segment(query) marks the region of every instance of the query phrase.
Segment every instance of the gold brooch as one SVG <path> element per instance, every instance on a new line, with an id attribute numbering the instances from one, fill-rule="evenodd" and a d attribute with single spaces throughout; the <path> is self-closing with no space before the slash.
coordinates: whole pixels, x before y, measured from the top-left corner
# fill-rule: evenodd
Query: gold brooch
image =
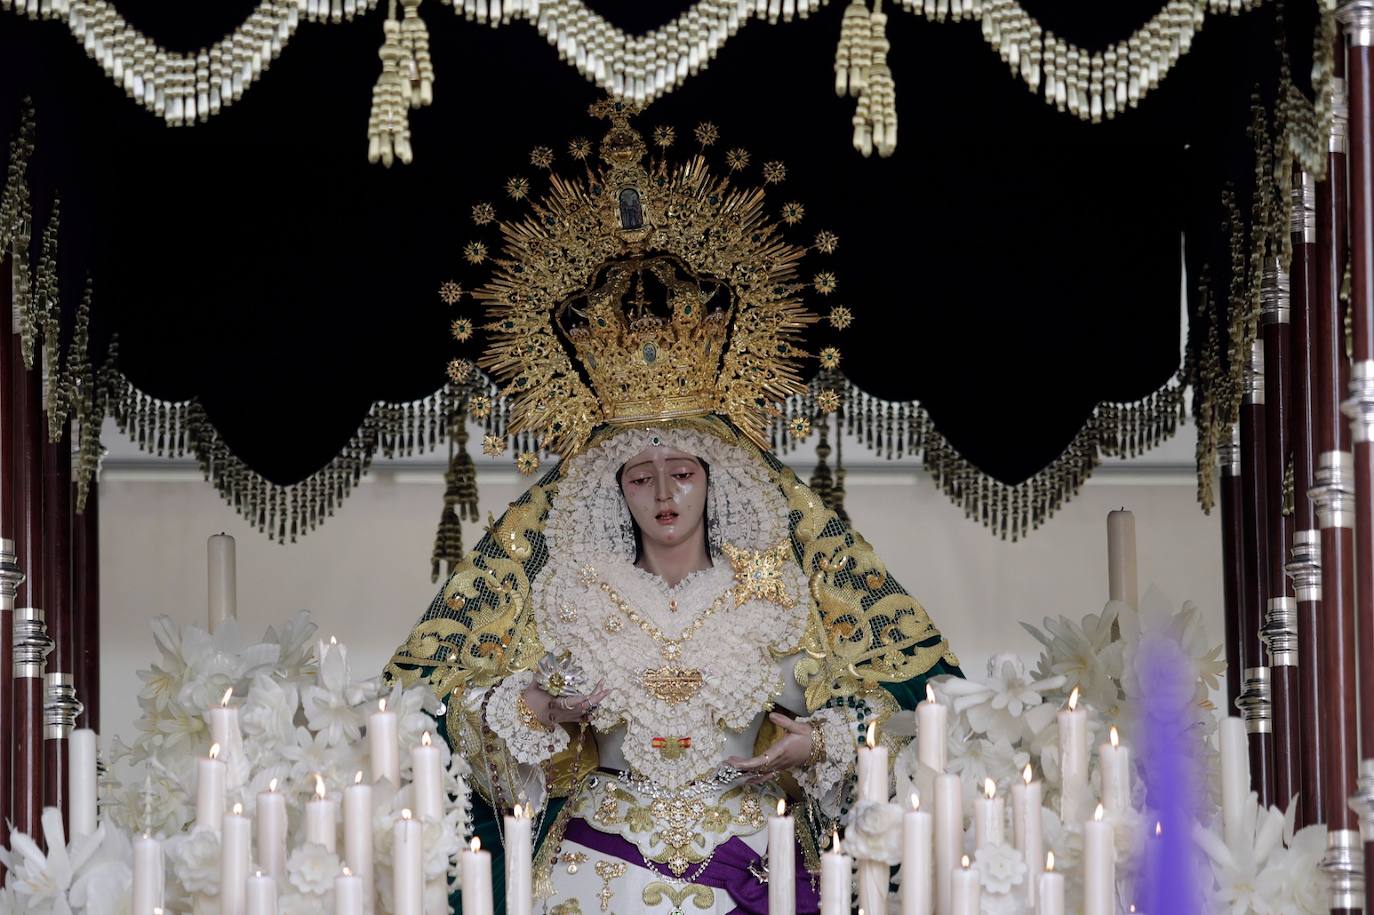
<path id="1" fill-rule="evenodd" d="M 690 700 L 700 689 L 703 683 L 702 672 L 698 669 L 675 666 L 665 666 L 660 668 L 646 670 L 642 678 L 642 685 L 657 698 L 670 704 L 677 704 Z"/>
<path id="2" fill-rule="evenodd" d="M 796 600 L 788 594 L 782 576 L 782 569 L 786 563 L 794 561 L 790 540 L 785 539 L 774 547 L 763 551 L 754 551 L 739 549 L 728 543 L 722 544 L 722 549 L 731 562 L 735 575 L 734 595 L 736 608 L 751 600 L 760 599 L 769 601 L 789 609 L 796 605 Z"/>

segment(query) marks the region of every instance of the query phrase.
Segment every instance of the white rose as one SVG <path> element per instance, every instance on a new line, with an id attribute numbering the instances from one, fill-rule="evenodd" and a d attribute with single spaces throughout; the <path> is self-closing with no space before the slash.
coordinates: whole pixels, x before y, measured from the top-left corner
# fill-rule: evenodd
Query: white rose
<path id="1" fill-rule="evenodd" d="M 303 893 L 322 896 L 332 889 L 334 878 L 340 873 L 340 862 L 338 856 L 318 843 L 308 842 L 291 853 L 287 863 L 288 880 L 291 885 Z"/>
<path id="2" fill-rule="evenodd" d="M 901 859 L 901 808 L 894 803 L 861 800 L 855 806 L 851 816 L 850 826 L 845 835 L 844 847 L 854 858 L 882 861 L 890 865 L 899 864 Z"/>

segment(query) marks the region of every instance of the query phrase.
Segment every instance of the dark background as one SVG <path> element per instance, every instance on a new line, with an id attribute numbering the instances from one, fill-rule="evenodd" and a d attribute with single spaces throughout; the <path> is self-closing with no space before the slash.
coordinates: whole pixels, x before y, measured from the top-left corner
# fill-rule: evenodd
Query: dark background
<path id="1" fill-rule="evenodd" d="M 566 144 L 575 135 L 597 140 L 605 127 L 584 113 L 598 95 L 524 20 L 493 30 L 433 2 L 423 5 L 436 72 L 435 104 L 410 113 L 416 163 L 387 169 L 366 163 L 366 126 L 381 40 L 382 11 L 337 26 L 303 22 L 284 52 L 242 99 L 203 125 L 173 129 L 123 96 L 62 26 L 0 13 L 0 133 L 12 133 L 21 96 L 30 95 L 36 108 L 35 237 L 59 191 L 64 308 L 74 308 L 87 275 L 93 283 L 96 350 L 118 332 L 120 369 L 146 393 L 166 400 L 199 397 L 229 446 L 251 467 L 279 485 L 299 481 L 334 457 L 376 399 L 414 400 L 440 387 L 448 358 L 480 352 L 480 338 L 460 348 L 448 335 L 449 319 L 474 305 L 444 306 L 435 290 L 450 277 L 471 288 L 485 273 L 462 262 L 462 245 L 477 238 L 494 247 L 496 232 L 470 223 L 471 204 L 489 200 L 502 218 L 519 212 L 501 190 L 507 176 L 524 175 L 537 192 L 545 181 L 527 159 L 532 146 L 547 145 L 557 153 L 554 169 L 576 170 Z M 769 200 L 804 202 L 807 218 L 792 235 L 805 242 L 823 227 L 839 233 L 837 294 L 814 305 L 848 304 L 858 320 L 840 339 L 848 376 L 871 395 L 923 403 L 946 438 L 977 466 L 1005 483 L 1017 483 L 1055 459 L 1099 401 L 1139 399 L 1165 383 L 1180 367 L 1180 236 L 1189 232 L 1190 275 L 1211 261 L 1217 287 L 1226 288 L 1221 189 L 1231 180 L 1247 213 L 1253 143 L 1245 136 L 1253 90 L 1272 98 L 1280 12 L 1299 78 L 1310 70 L 1311 10 L 1304 4 L 1275 5 L 1233 17 L 1209 15 L 1191 50 L 1139 107 L 1103 124 L 1089 125 L 1035 97 L 983 41 L 977 23 L 934 23 L 887 5 L 901 143 L 891 159 L 863 159 L 850 146 L 853 100 L 834 96 L 833 58 L 845 2 L 837 0 L 806 21 L 746 25 L 706 70 L 648 108 L 639 125 L 674 124 L 680 155 L 696 150 L 690 131 L 702 119 L 719 124 L 723 138 L 709 153 L 723 170 L 726 149 L 748 147 L 753 181 L 765 160 L 784 159 L 789 177 Z M 120 13 L 166 47 L 186 51 L 214 42 L 245 18 L 253 3 L 118 0 Z M 1056 34 L 1095 49 L 1130 35 L 1162 2 L 1026 1 L 1026 9 Z M 590 5 L 624 28 L 643 31 L 669 19 L 686 4 L 595 1 Z"/>

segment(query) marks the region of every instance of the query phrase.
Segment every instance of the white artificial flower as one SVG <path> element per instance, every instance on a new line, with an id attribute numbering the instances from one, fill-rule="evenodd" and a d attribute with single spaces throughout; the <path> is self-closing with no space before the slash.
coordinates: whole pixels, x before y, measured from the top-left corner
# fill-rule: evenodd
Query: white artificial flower
<path id="1" fill-rule="evenodd" d="M 1087 614 L 1077 624 L 1062 616 L 1057 618 L 1045 617 L 1042 630 L 1023 622 L 1022 627 L 1044 646 L 1036 672 L 1037 678 L 1046 679 L 1057 675 L 1065 677 L 1064 690 L 1079 688 L 1082 700 L 1107 714 L 1113 712 L 1118 699 L 1117 679 L 1121 677 L 1123 664 L 1123 644 L 1112 639 L 1112 626 L 1123 604 L 1113 601 L 1107 603 L 1101 614 Z"/>
<path id="2" fill-rule="evenodd" d="M 844 849 L 857 859 L 883 861 L 891 865 L 899 864 L 901 859 L 902 829 L 902 808 L 893 803 L 863 799 L 857 802 L 850 813 L 850 820 L 845 833 Z"/>
<path id="3" fill-rule="evenodd" d="M 1009 846 L 1003 845 L 986 845 L 975 852 L 974 864 L 977 869 L 982 889 L 989 894 L 1007 894 L 1023 884 L 1028 871 L 1022 853 Z"/>
<path id="4" fill-rule="evenodd" d="M 317 629 L 306 610 L 300 610 L 285 624 L 268 628 L 262 642 L 277 645 L 280 652 L 275 666 L 277 676 L 289 682 L 302 682 L 314 675 L 314 657 L 310 650 L 310 641 Z"/>
<path id="5" fill-rule="evenodd" d="M 180 832 L 189 820 L 191 812 L 186 783 L 176 779 L 158 766 L 149 764 L 141 768 L 143 779 L 132 776 L 121 782 L 108 778 L 100 786 L 101 809 L 107 822 L 133 833 L 146 833 L 154 835 L 170 835 Z"/>
<path id="6" fill-rule="evenodd" d="M 137 676 L 145 683 L 138 696 L 140 707 L 147 712 L 162 712 L 167 704 L 176 700 L 184 681 L 187 665 L 182 655 L 180 627 L 168 616 L 160 615 L 152 620 L 150 624 L 156 645 L 161 656 L 161 664 L 153 664 L 149 670 L 138 671 Z"/>
<path id="7" fill-rule="evenodd" d="M 1194 837 L 1208 859 L 1213 877 L 1213 904 L 1218 911 L 1267 915 L 1295 911 L 1286 869 L 1275 866 L 1284 856 L 1285 816 L 1278 808 L 1261 809 L 1256 795 L 1252 793 L 1241 811 L 1241 823 L 1235 832 L 1235 841 L 1228 843 L 1220 832 L 1207 829 L 1199 825 L 1194 827 Z"/>
<path id="8" fill-rule="evenodd" d="M 1062 687 L 1066 678 L 1060 674 L 1045 678 L 1033 678 L 1027 675 L 1024 664 L 1019 657 L 1009 654 L 997 654 L 988 661 L 988 677 L 984 679 L 945 677 L 934 686 L 936 693 L 947 699 L 955 714 L 963 714 L 972 730 L 993 740 L 1014 743 L 1026 736 L 1042 730 L 1054 716 L 1055 709 L 1043 700 L 1043 694 Z"/>
<path id="9" fill-rule="evenodd" d="M 337 854 L 314 842 L 306 842 L 291 853 L 287 863 L 288 882 L 299 892 L 321 897 L 332 889 L 334 878 L 340 873 L 341 865 Z"/>
<path id="10" fill-rule="evenodd" d="M 87 881 L 94 875 L 99 879 L 101 873 L 113 877 L 119 860 L 117 847 L 100 854 L 108 836 L 102 825 L 93 834 L 79 837 L 68 846 L 60 810 L 50 807 L 43 810 L 40 821 L 47 850 L 46 854 L 30 836 L 18 831 L 11 833 L 9 850 L 0 849 L 0 860 L 9 870 L 7 885 L 13 892 L 12 900 L 21 912 L 48 915 L 71 915 L 78 904 L 72 896 L 79 894 L 84 905 Z"/>
<path id="11" fill-rule="evenodd" d="M 297 687 L 288 681 L 283 682 L 266 673 L 259 673 L 253 679 L 239 712 L 240 726 L 246 745 L 257 743 L 259 752 L 264 750 L 270 752 L 277 746 L 294 740 L 299 697 Z"/>
<path id="12" fill-rule="evenodd" d="M 183 627 L 181 634 L 182 657 L 187 666 L 187 674 L 177 698 L 182 707 L 199 711 L 217 705 L 226 690 L 261 672 L 270 672 L 279 660 L 281 646 L 269 643 L 246 645 L 242 641 L 237 620 L 230 618 L 219 624 L 213 634 L 194 625 Z"/>
<path id="13" fill-rule="evenodd" d="M 108 828 L 103 824 L 96 830 L 103 834 L 103 840 L 87 866 L 80 870 L 73 881 L 69 895 L 73 906 L 87 915 L 128 915 L 132 904 L 132 849 L 127 835 L 119 829 Z"/>
<path id="14" fill-rule="evenodd" d="M 329 745 L 335 746 L 358 741 L 361 737 L 364 718 L 358 706 L 363 700 L 362 692 L 351 687 L 343 646 L 332 645 L 327 648 L 319 666 L 318 684 L 306 684 L 301 689 L 301 703 L 311 730 L 323 735 Z"/>
<path id="15" fill-rule="evenodd" d="M 164 850 L 170 869 L 177 879 L 179 885 L 189 896 L 197 893 L 218 895 L 221 849 L 220 834 L 207 827 L 197 827 L 190 831 L 174 835 L 164 843 Z"/>
<path id="16" fill-rule="evenodd" d="M 1013 782 L 1020 779 L 1022 770 L 1029 760 L 1028 752 L 1014 748 L 1010 742 L 1003 740 L 996 741 L 974 736 L 967 730 L 952 727 L 950 746 L 947 762 L 947 771 L 961 776 L 964 809 L 972 809 L 973 800 L 986 779 L 990 778 L 997 784 L 999 791 L 1005 794 Z"/>

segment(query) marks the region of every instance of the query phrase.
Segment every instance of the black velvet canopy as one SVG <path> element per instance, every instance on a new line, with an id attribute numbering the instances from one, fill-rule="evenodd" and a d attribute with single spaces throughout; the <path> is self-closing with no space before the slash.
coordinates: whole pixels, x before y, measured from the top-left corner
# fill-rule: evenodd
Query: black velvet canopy
<path id="1" fill-rule="evenodd" d="M 1053 109 L 1012 76 L 970 23 L 935 23 L 890 7 L 888 33 L 900 121 L 900 145 L 891 159 L 863 158 L 849 145 L 854 101 L 834 95 L 833 57 L 845 3 L 836 0 L 809 19 L 773 27 L 749 23 L 705 71 L 647 109 L 640 126 L 676 125 L 678 152 L 695 151 L 692 128 L 703 120 L 720 126 L 716 164 L 736 145 L 752 151 L 751 179 L 766 159 L 786 162 L 787 180 L 769 199 L 804 203 L 800 239 L 827 228 L 839 235 L 834 302 L 850 305 L 858 320 L 840 339 L 846 375 L 863 391 L 885 400 L 919 400 L 949 444 L 996 481 L 1017 484 L 1058 457 L 1099 402 L 1145 398 L 1180 372 L 1181 253 L 1186 232 L 1190 289 L 1205 275 L 1225 291 L 1231 238 L 1220 202 L 1229 182 L 1247 214 L 1253 180 L 1252 93 L 1272 107 L 1279 65 L 1275 35 L 1286 35 L 1295 80 L 1305 84 L 1311 64 L 1313 12 L 1302 4 L 1267 5 L 1232 16 L 1209 15 L 1191 50 L 1141 105 L 1104 124 L 1089 124 Z M 242 101 L 202 125 L 173 129 L 124 98 L 61 26 L 0 13 L 0 130 L 12 132 L 21 97 L 31 96 L 36 114 L 35 234 L 60 193 L 63 302 L 70 309 L 90 277 L 96 347 L 118 334 L 118 368 L 143 392 L 169 401 L 197 397 L 231 451 L 270 481 L 290 485 L 334 458 L 375 401 L 420 399 L 442 385 L 447 359 L 481 352 L 481 336 L 461 347 L 448 336 L 449 321 L 474 305 L 445 306 L 436 291 L 449 278 L 470 287 L 484 275 L 463 264 L 463 244 L 495 234 L 472 224 L 470 205 L 489 200 L 501 218 L 517 212 L 501 189 L 508 176 L 526 176 L 537 193 L 546 178 L 528 159 L 536 144 L 555 150 L 554 169 L 574 169 L 566 141 L 605 130 L 585 112 L 598 95 L 526 22 L 497 29 L 465 21 L 448 7 L 425 3 L 437 76 L 434 106 L 410 113 L 416 162 L 387 169 L 366 163 L 365 130 L 381 35 L 380 12 L 343 25 L 302 24 L 296 37 Z M 174 50 L 190 50 L 217 40 L 255 6 L 243 0 L 207 4 L 116 0 L 131 23 Z M 1023 5 L 1049 29 L 1092 48 L 1121 39 L 1160 9 L 1160 0 L 1037 2 Z M 648 29 L 676 14 L 683 4 L 597 1 L 592 6 L 626 29 Z"/>

